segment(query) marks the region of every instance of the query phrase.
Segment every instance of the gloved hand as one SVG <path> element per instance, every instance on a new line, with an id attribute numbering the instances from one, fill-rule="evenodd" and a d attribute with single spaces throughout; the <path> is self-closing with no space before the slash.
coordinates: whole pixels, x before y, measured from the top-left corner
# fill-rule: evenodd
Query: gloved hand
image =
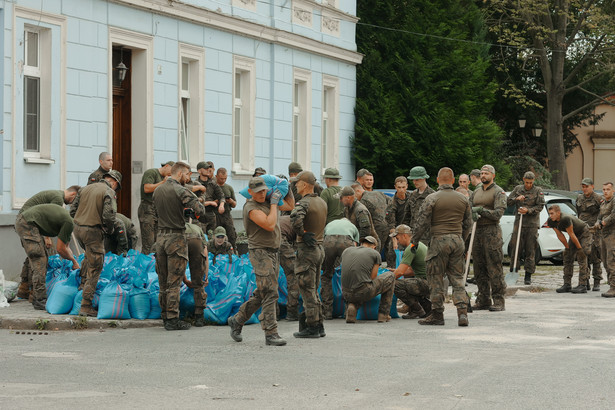
<path id="1" fill-rule="evenodd" d="M 418 246 L 417 244 L 411 243 L 410 246 L 410 251 L 415 254 L 416 254 L 416 253 Z"/>
<path id="2" fill-rule="evenodd" d="M 315 234 L 311 232 L 305 232 L 302 237 L 303 241 L 307 246 L 312 247 L 316 246 L 317 242 L 315 238 Z"/>
<path id="3" fill-rule="evenodd" d="M 196 215 L 193 209 L 191 208 L 184 208 L 184 216 L 185 218 L 189 218 L 196 219 Z"/>
<path id="4" fill-rule="evenodd" d="M 478 206 L 476 207 L 472 207 L 472 217 L 473 221 L 477 221 L 479 219 L 480 215 L 480 213 L 483 209 L 483 207 Z"/>
<path id="5" fill-rule="evenodd" d="M 270 204 L 274 205 L 278 205 L 281 198 L 282 198 L 282 194 L 279 190 L 275 189 L 271 195 L 270 198 Z"/>

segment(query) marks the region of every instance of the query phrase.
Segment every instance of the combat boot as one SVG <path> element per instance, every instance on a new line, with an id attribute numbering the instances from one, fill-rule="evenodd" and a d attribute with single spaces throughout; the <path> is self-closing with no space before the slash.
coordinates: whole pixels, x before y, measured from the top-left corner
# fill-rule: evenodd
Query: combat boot
<path id="1" fill-rule="evenodd" d="M 421 305 L 420 303 L 416 302 L 410 306 L 410 312 L 407 314 L 402 316 L 402 319 L 412 319 L 425 318 L 427 315 L 424 309 Z"/>
<path id="2" fill-rule="evenodd" d="M 457 309 L 458 319 L 458 326 L 462 326 L 465 327 L 469 325 L 469 322 L 467 314 L 467 308 L 459 308 Z"/>
<path id="3" fill-rule="evenodd" d="M 490 301 L 484 303 L 477 301 L 472 307 L 473 310 L 489 310 L 492 305 L 491 305 Z"/>
<path id="4" fill-rule="evenodd" d="M 500 302 L 496 302 L 491 306 L 489 307 L 489 311 L 493 312 L 504 311 L 505 311 L 505 304 L 503 300 Z"/>
<path id="5" fill-rule="evenodd" d="M 382 323 L 390 321 L 391 318 L 390 317 L 388 313 L 378 313 L 378 317 L 377 322 Z"/>
<path id="6" fill-rule="evenodd" d="M 242 329 L 243 326 L 238 324 L 234 316 L 230 316 L 232 317 L 229 317 L 227 322 L 230 327 L 230 334 L 232 339 L 237 342 L 241 342 L 242 341 L 242 337 L 241 333 Z"/>
<path id="7" fill-rule="evenodd" d="M 590 281 L 591 280 L 587 279 L 586 284 L 586 290 L 589 291 L 591 290 Z"/>
<path id="8" fill-rule="evenodd" d="M 526 271 L 524 279 L 524 284 L 526 285 L 530 285 L 531 283 L 531 273 L 527 273 Z"/>
<path id="9" fill-rule="evenodd" d="M 299 331 L 301 331 L 307 327 L 306 318 L 306 314 L 307 313 L 303 312 L 299 315 L 298 322 L 299 320 Z"/>
<path id="10" fill-rule="evenodd" d="M 319 332 L 319 336 L 321 337 L 325 337 L 326 335 L 326 334 L 323 323 L 320 323 L 318 327 Z"/>
<path id="11" fill-rule="evenodd" d="M 178 330 L 187 330 L 191 327 L 190 323 L 177 319 L 179 318 L 174 318 L 172 319 L 168 319 L 164 326 L 164 327 L 167 331 Z"/>
<path id="12" fill-rule="evenodd" d="M 280 337 L 279 334 L 275 333 L 276 334 L 266 335 L 266 345 L 279 346 L 283 346 L 287 344 L 286 340 Z"/>
<path id="13" fill-rule="evenodd" d="M 200 314 L 195 314 L 193 325 L 196 327 L 203 327 L 206 325 L 203 312 Z"/>
<path id="14" fill-rule="evenodd" d="M 419 320 L 418 323 L 421 325 L 444 325 L 444 323 L 443 312 L 432 311 L 428 316 L 424 319 Z"/>
<path id="15" fill-rule="evenodd" d="M 432 309 L 432 305 L 430 300 L 427 298 L 421 298 L 419 301 L 419 303 L 423 309 L 426 315 L 430 313 Z"/>
<path id="16" fill-rule="evenodd" d="M 561 286 L 561 287 L 556 289 L 556 292 L 559 293 L 564 293 L 571 292 L 572 289 L 571 284 L 565 283 Z"/>
<path id="17" fill-rule="evenodd" d="M 346 315 L 346 323 L 356 323 L 357 307 L 355 304 L 349 303 L 347 308 Z"/>
<path id="18" fill-rule="evenodd" d="M 21 282 L 18 288 L 17 295 L 18 298 L 24 299 L 28 299 L 30 295 L 29 283 L 27 282 Z"/>
<path id="19" fill-rule="evenodd" d="M 39 310 L 46 310 L 46 300 L 48 299 L 33 299 L 32 302 L 34 309 Z"/>
<path id="20" fill-rule="evenodd" d="M 600 279 L 594 279 L 594 283 L 592 291 L 600 291 Z"/>
<path id="21" fill-rule="evenodd" d="M 606 292 L 601 294 L 602 297 L 609 298 L 615 297 L 615 288 L 614 286 L 610 286 L 609 290 Z"/>
<path id="22" fill-rule="evenodd" d="M 83 316 L 96 317 L 97 315 L 97 310 L 95 309 L 90 305 L 81 305 L 81 307 L 79 311 L 79 316 Z"/>
<path id="23" fill-rule="evenodd" d="M 587 293 L 587 286 L 584 284 L 580 284 L 576 287 L 571 289 L 571 292 L 575 294 Z"/>
<path id="24" fill-rule="evenodd" d="M 294 338 L 320 338 L 320 334 L 318 325 L 313 327 L 309 326 L 302 330 L 293 334 Z"/>

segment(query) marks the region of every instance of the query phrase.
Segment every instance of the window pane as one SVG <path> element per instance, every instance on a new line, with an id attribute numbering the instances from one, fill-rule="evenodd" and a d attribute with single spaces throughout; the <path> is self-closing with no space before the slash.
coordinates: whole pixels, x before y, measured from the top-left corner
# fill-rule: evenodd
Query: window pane
<path id="1" fill-rule="evenodd" d="M 189 63 L 185 62 L 183 63 L 182 64 L 182 90 L 186 90 L 185 91 L 189 90 Z"/>
<path id="2" fill-rule="evenodd" d="M 299 127 L 299 116 L 294 114 L 293 119 L 293 130 L 292 151 L 292 160 L 297 162 L 298 158 L 298 149 Z"/>
<path id="3" fill-rule="evenodd" d="M 328 99 L 329 93 L 328 88 L 325 88 L 323 94 L 323 110 L 325 113 L 328 109 Z"/>
<path id="4" fill-rule="evenodd" d="M 299 85 L 300 84 L 296 83 L 294 85 L 294 107 L 298 107 L 299 105 Z"/>
<path id="5" fill-rule="evenodd" d="M 234 113 L 234 162 L 238 163 L 241 162 L 241 131 L 242 133 L 241 126 L 241 121 L 242 123 L 241 114 L 241 108 L 236 106 Z"/>
<path id="6" fill-rule="evenodd" d="M 322 159 L 321 157 L 322 164 L 321 162 L 322 167 L 326 167 L 327 163 L 326 164 L 327 156 L 327 132 L 328 122 L 326 118 L 323 120 L 322 129 L 322 134 L 321 151 Z"/>
<path id="7" fill-rule="evenodd" d="M 180 129 L 180 159 L 188 161 L 189 159 L 189 150 L 188 141 L 189 137 L 188 132 L 188 127 L 187 125 L 189 120 L 188 116 L 189 112 L 189 100 L 186 98 L 182 98 L 182 102 L 180 107 L 181 111 L 181 115 L 180 116 L 181 120 Z"/>
<path id="8" fill-rule="evenodd" d="M 235 75 L 235 98 L 237 99 L 241 99 L 241 75 L 238 71 Z"/>
<path id="9" fill-rule="evenodd" d="M 24 76 L 24 83 L 24 150 L 38 152 L 39 150 L 39 141 L 40 117 L 39 113 L 40 101 L 40 80 L 35 77 Z"/>
<path id="10" fill-rule="evenodd" d="M 38 33 L 34 32 L 26 31 L 26 65 L 33 67 L 38 67 Z"/>

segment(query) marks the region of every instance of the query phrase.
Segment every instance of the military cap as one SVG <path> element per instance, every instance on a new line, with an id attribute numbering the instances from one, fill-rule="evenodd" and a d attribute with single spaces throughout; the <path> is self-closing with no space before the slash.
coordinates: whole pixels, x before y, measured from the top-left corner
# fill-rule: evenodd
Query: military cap
<path id="1" fill-rule="evenodd" d="M 168 161 L 164 163 L 161 163 L 161 167 L 163 167 L 167 165 L 172 166 L 176 163 L 173 161 Z"/>
<path id="2" fill-rule="evenodd" d="M 429 177 L 424 167 L 420 166 L 416 166 L 411 169 L 409 174 L 408 179 L 412 180 L 419 179 L 428 179 Z"/>
<path id="3" fill-rule="evenodd" d="M 399 234 L 410 234 L 412 233 L 411 228 L 407 225 L 403 224 L 399 224 L 395 229 L 395 232 L 394 232 L 389 235 L 390 237 L 394 237 L 398 235 Z"/>
<path id="4" fill-rule="evenodd" d="M 291 173 L 299 173 L 303 171 L 302 165 L 297 162 L 291 162 L 288 167 L 288 172 Z"/>
<path id="5" fill-rule="evenodd" d="M 214 232 L 214 236 L 217 237 L 222 236 L 226 236 L 226 231 L 224 227 L 220 226 L 219 226 L 215 228 Z"/>
<path id="6" fill-rule="evenodd" d="M 364 238 L 363 238 L 361 242 L 368 242 L 372 244 L 377 245 L 378 243 L 377 239 L 370 235 L 369 235 Z"/>
<path id="7" fill-rule="evenodd" d="M 120 190 L 121 188 L 122 175 L 119 171 L 115 170 L 110 170 L 104 174 L 103 177 L 109 176 L 117 181 L 118 185 L 116 190 Z"/>
<path id="8" fill-rule="evenodd" d="M 267 190 L 268 188 L 263 178 L 259 177 L 253 177 L 249 182 L 249 188 L 254 194 L 263 190 Z"/>
<path id="9" fill-rule="evenodd" d="M 581 182 L 582 185 L 594 185 L 594 181 L 590 178 L 586 177 L 588 178 L 584 178 Z"/>
<path id="10" fill-rule="evenodd" d="M 336 197 L 341 198 L 347 196 L 354 196 L 355 194 L 354 190 L 350 186 L 346 186 L 341 189 L 341 190 L 337 195 L 336 193 Z"/>
<path id="11" fill-rule="evenodd" d="M 297 176 L 297 180 L 305 182 L 311 185 L 315 185 L 316 183 L 316 179 L 314 175 L 311 171 L 301 171 Z"/>
<path id="12" fill-rule="evenodd" d="M 524 173 L 523 179 L 528 179 L 533 180 L 535 179 L 535 175 L 532 171 L 528 171 Z"/>
<path id="13" fill-rule="evenodd" d="M 264 168 L 260 167 L 256 167 L 254 172 L 253 177 L 258 177 L 256 176 L 267 174 L 267 172 Z"/>
<path id="14" fill-rule="evenodd" d="M 495 174 L 495 168 L 491 165 L 485 164 L 487 165 L 483 165 L 483 168 L 482 166 L 481 171 L 484 171 L 489 172 L 493 174 Z"/>
<path id="15" fill-rule="evenodd" d="M 470 172 L 470 176 L 473 176 L 480 177 L 480 170 L 478 169 L 474 169 Z"/>
<path id="16" fill-rule="evenodd" d="M 214 166 L 213 162 L 209 161 L 202 161 L 197 164 L 197 170 L 202 169 L 209 169 L 214 167 Z"/>
<path id="17" fill-rule="evenodd" d="M 334 168 L 327 168 L 324 173 L 324 178 L 336 179 L 340 179 L 342 178 L 340 175 L 338 170 Z"/>

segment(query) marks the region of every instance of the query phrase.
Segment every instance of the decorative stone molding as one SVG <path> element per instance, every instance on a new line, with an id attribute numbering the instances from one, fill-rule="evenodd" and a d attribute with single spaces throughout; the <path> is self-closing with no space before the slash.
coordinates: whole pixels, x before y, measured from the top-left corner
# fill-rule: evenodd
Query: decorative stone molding
<path id="1" fill-rule="evenodd" d="M 292 22 L 298 24 L 308 27 L 312 27 L 312 7 L 308 4 L 301 2 L 293 1 L 292 6 Z"/>
<path id="2" fill-rule="evenodd" d="M 327 13 L 323 12 L 321 20 L 321 31 L 325 34 L 336 36 L 340 35 L 340 19 Z"/>
<path id="3" fill-rule="evenodd" d="M 256 11 L 256 7 L 257 5 L 256 0 L 232 0 L 232 6 L 234 6 L 250 10 L 252 11 Z"/>

